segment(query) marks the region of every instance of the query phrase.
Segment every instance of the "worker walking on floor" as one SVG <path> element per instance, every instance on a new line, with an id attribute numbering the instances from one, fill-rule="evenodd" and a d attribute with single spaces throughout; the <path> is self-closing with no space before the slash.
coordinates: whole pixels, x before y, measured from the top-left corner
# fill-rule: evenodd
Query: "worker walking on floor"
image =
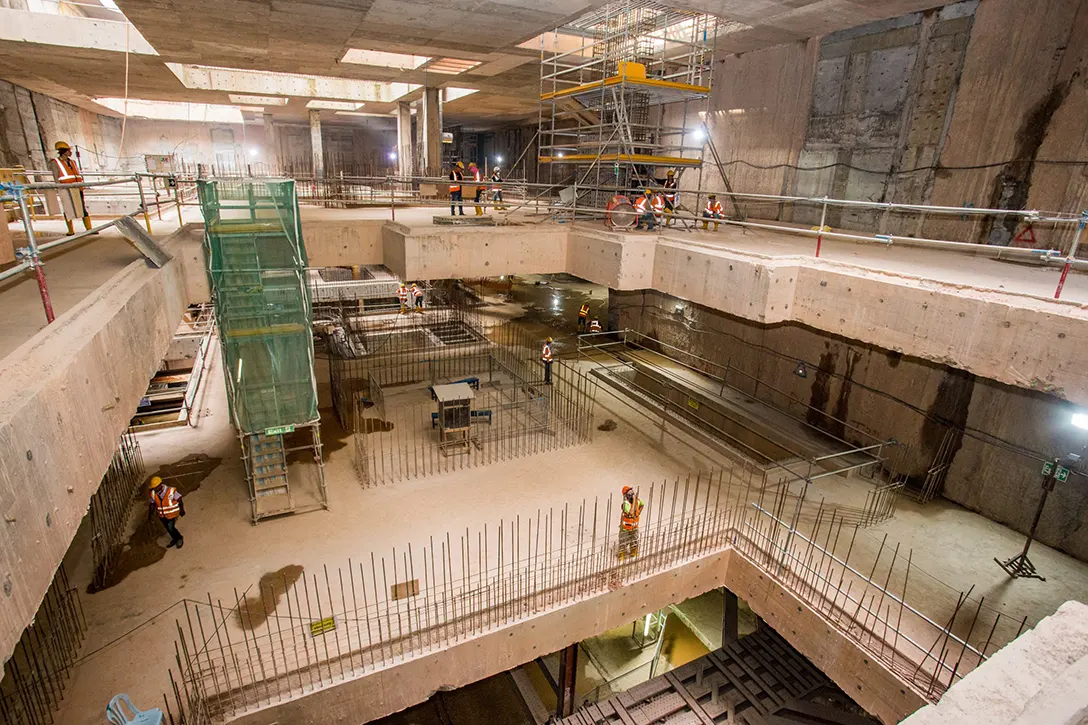
<path id="1" fill-rule="evenodd" d="M 588 317 L 590 308 L 588 304 L 582 303 L 579 309 L 577 323 L 578 332 L 584 332 L 588 321 Z"/>
<path id="2" fill-rule="evenodd" d="M 491 189 L 493 206 L 497 210 L 506 210 L 503 198 L 502 184 L 503 180 L 500 171 L 500 167 L 495 166 L 491 178 L 492 185 Z"/>
<path id="3" fill-rule="evenodd" d="M 553 341 L 551 337 L 547 337 L 542 349 L 541 355 L 541 359 L 544 366 L 544 385 L 552 385 L 551 375 L 552 357 L 551 343 Z"/>
<path id="4" fill-rule="evenodd" d="M 72 156 L 72 150 L 69 144 L 63 141 L 59 141 L 54 144 L 58 156 L 51 160 L 50 167 L 55 181 L 62 185 L 83 183 L 84 179 L 76 161 Z M 86 230 L 90 230 L 92 226 L 91 219 L 86 209 L 83 189 L 81 188 L 61 189 L 58 193 L 62 207 L 68 234 L 74 234 L 73 221 L 81 217 Z"/>
<path id="5" fill-rule="evenodd" d="M 644 505 L 643 500 L 637 496 L 633 488 L 625 485 L 622 490 L 621 518 L 618 541 L 618 557 L 622 558 L 638 556 L 639 521 Z"/>
<path id="6" fill-rule="evenodd" d="M 664 191 L 662 195 L 664 200 L 665 227 L 669 227 L 672 223 L 672 218 L 677 202 L 677 184 L 676 173 L 674 169 L 668 169 L 665 184 L 663 185 Z"/>
<path id="7" fill-rule="evenodd" d="M 403 314 L 407 312 L 408 301 L 409 297 L 409 291 L 404 282 L 401 282 L 397 291 L 397 295 L 400 305 L 400 314 Z"/>
<path id="8" fill-rule="evenodd" d="M 167 548 L 175 547 L 179 549 L 183 547 L 184 538 L 178 531 L 176 527 L 176 518 L 186 515 L 181 494 L 173 487 L 166 485 L 160 477 L 154 475 L 150 481 L 150 513 L 157 515 L 165 529 L 169 533 L 171 540 Z"/>
<path id="9" fill-rule="evenodd" d="M 481 205 L 481 197 L 484 190 L 482 183 L 483 180 L 481 171 L 474 162 L 470 162 L 469 168 L 469 172 L 473 180 L 476 184 L 474 198 L 474 206 L 476 215 L 481 216 L 485 214 Z"/>
<path id="10" fill-rule="evenodd" d="M 451 216 L 455 216 L 455 203 L 463 217 L 464 214 L 463 209 L 463 198 L 462 194 L 464 173 L 463 174 L 464 166 L 462 162 L 458 161 L 451 170 L 449 176 L 450 182 L 449 187 L 451 203 Z"/>
<path id="11" fill-rule="evenodd" d="M 415 310 L 422 315 L 424 311 L 423 293 L 422 289 L 417 284 L 413 283 L 411 290 L 411 293 Z"/>
<path id="12" fill-rule="evenodd" d="M 704 218 L 702 225 L 704 230 L 708 230 L 708 219 L 714 219 L 714 231 L 718 231 L 719 225 L 719 219 L 724 219 L 724 213 L 721 203 L 716 200 L 716 194 L 709 194 L 707 203 L 703 213 Z"/>

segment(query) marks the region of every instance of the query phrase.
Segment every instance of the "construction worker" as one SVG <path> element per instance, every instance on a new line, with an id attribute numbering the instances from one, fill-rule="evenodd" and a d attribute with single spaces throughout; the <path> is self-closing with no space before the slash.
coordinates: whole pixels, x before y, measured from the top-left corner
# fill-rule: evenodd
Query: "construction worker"
<path id="1" fill-rule="evenodd" d="M 411 291 L 414 307 L 418 313 L 423 314 L 424 310 L 423 293 L 422 289 L 417 284 L 413 283 Z"/>
<path id="2" fill-rule="evenodd" d="M 582 303 L 579 309 L 577 320 L 577 327 L 579 332 L 583 332 L 587 326 L 589 311 L 590 309 L 588 303 Z"/>
<path id="3" fill-rule="evenodd" d="M 638 556 L 638 534 L 639 520 L 645 504 L 641 498 L 637 497 L 633 488 L 625 485 L 622 490 L 621 518 L 618 542 L 618 554 L 620 558 Z"/>
<path id="4" fill-rule="evenodd" d="M 156 514 L 171 538 L 167 548 L 175 547 L 179 549 L 183 547 L 184 539 L 176 527 L 176 519 L 186 514 L 181 494 L 173 487 L 167 486 L 159 476 L 153 476 L 149 483 L 149 514 Z"/>
<path id="5" fill-rule="evenodd" d="M 505 205 L 503 199 L 503 194 L 501 185 L 503 180 L 500 171 L 500 167 L 496 166 L 493 170 L 491 177 L 492 187 L 492 202 L 496 210 L 505 210 Z"/>
<path id="6" fill-rule="evenodd" d="M 591 322 L 589 328 L 589 333 L 598 333 L 602 331 L 601 325 L 598 319 L 594 317 Z"/>
<path id="7" fill-rule="evenodd" d="M 702 215 L 704 219 L 702 225 L 704 230 L 708 230 L 708 223 L 707 219 L 719 220 L 724 218 L 723 208 L 720 202 L 716 201 L 716 194 L 709 194 L 707 203 Z M 714 231 L 718 231 L 720 221 L 714 221 Z"/>
<path id="8" fill-rule="evenodd" d="M 647 187 L 644 195 L 637 198 L 634 204 L 634 208 L 637 220 L 635 230 L 645 229 L 653 231 L 655 222 L 652 206 L 653 191 Z"/>
<path id="9" fill-rule="evenodd" d="M 665 226 L 671 226 L 672 218 L 677 202 L 677 184 L 676 173 L 674 169 L 669 169 L 667 172 L 666 180 L 663 186 L 664 190 L 663 194 L 664 200 L 664 213 L 666 216 Z"/>
<path id="10" fill-rule="evenodd" d="M 481 171 L 474 162 L 470 162 L 469 167 L 469 173 L 476 185 L 474 198 L 475 212 L 477 216 L 482 216 L 484 213 L 481 203 L 481 198 L 484 188 L 481 184 L 483 179 Z"/>
<path id="11" fill-rule="evenodd" d="M 68 184 L 78 184 L 84 181 L 69 144 L 63 141 L 57 141 L 54 146 L 58 156 L 51 160 L 50 168 L 56 182 L 63 185 Z M 83 188 L 77 188 L 68 190 L 59 190 L 58 194 L 62 205 L 68 235 L 74 234 L 73 221 L 77 218 L 81 218 L 86 229 L 90 230 L 92 226 L 91 219 L 86 209 Z"/>
<path id="12" fill-rule="evenodd" d="M 665 207 L 664 195 L 656 192 L 652 197 L 651 202 L 651 206 L 653 210 L 654 218 L 656 224 L 661 226 Z"/>
<path id="13" fill-rule="evenodd" d="M 463 174 L 464 166 L 462 162 L 458 161 L 451 170 L 449 176 L 450 182 L 449 187 L 451 203 L 451 216 L 455 216 L 455 202 L 460 212 L 460 215 L 464 216 L 462 200 L 462 193 L 464 173 Z"/>
<path id="14" fill-rule="evenodd" d="M 400 314 L 403 314 L 407 312 L 407 308 L 409 296 L 409 291 L 403 280 L 399 286 L 397 291 L 397 295 L 400 305 Z"/>
<path id="15" fill-rule="evenodd" d="M 541 359 L 544 366 L 544 385 L 552 385 L 551 377 L 552 353 L 551 347 L 552 339 L 551 336 L 547 337 L 542 349 L 541 355 Z"/>

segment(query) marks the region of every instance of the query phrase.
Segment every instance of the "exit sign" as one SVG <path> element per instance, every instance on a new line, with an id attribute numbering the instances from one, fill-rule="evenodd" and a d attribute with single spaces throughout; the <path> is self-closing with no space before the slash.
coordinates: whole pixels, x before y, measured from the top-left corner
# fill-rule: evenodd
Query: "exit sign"
<path id="1" fill-rule="evenodd" d="M 1068 480 L 1069 473 L 1069 469 L 1059 465 L 1055 475 L 1056 479 L 1060 482 L 1064 482 Z"/>
<path id="2" fill-rule="evenodd" d="M 1054 462 L 1045 462 L 1043 466 L 1041 471 L 1042 475 L 1048 476 L 1053 472 L 1054 466 Z"/>
<path id="3" fill-rule="evenodd" d="M 288 433 L 293 432 L 296 428 L 292 425 L 285 425 L 266 429 L 264 432 L 266 436 L 282 435 Z"/>

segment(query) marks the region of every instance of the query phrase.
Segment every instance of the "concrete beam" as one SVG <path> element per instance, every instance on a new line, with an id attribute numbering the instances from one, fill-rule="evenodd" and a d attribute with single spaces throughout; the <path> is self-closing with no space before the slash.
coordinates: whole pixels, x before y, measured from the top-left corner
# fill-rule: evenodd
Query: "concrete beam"
<path id="1" fill-rule="evenodd" d="M 161 269 L 149 268 L 144 260 L 135 261 L 0 362 L 0 514 L 0 661 L 8 659 L 24 629 L 34 617 L 44 595 L 83 518 L 118 445 L 118 438 L 146 390 L 149 378 L 156 372 L 179 324 L 187 302 L 182 248 L 194 230 L 189 226 L 166 239 L 162 246 L 175 257 Z"/>
<path id="2" fill-rule="evenodd" d="M 187 89 L 255 94 L 387 103 L 394 102 L 419 88 L 418 84 L 381 81 L 367 81 L 325 76 L 264 72 L 233 68 L 223 68 L 183 64 L 170 62 L 165 64 Z"/>
<path id="3" fill-rule="evenodd" d="M 134 26 L 129 25 L 126 33 L 126 24 L 68 15 L 56 15 L 4 8 L 0 8 L 0 41 L 11 41 L 56 46 L 70 49 L 85 48 L 123 53 L 127 50 L 135 54 L 157 56 L 157 52 Z"/>

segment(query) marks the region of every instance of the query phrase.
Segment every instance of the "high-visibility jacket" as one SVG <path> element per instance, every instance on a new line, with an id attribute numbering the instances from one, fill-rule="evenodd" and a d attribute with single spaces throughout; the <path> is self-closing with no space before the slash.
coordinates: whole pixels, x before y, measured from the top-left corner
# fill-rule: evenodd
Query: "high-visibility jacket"
<path id="1" fill-rule="evenodd" d="M 621 529 L 628 531 L 637 530 L 640 516 L 644 507 L 644 503 L 641 498 L 637 498 L 632 502 L 624 501 L 621 508 Z"/>
<path id="2" fill-rule="evenodd" d="M 549 343 L 545 343 L 542 348 L 541 357 L 542 362 L 549 363 L 552 361 L 552 354 L 551 347 Z"/>
<path id="3" fill-rule="evenodd" d="M 407 302 L 409 293 L 407 287 L 401 285 L 398 289 L 397 295 L 400 302 L 403 304 Z"/>
<path id="4" fill-rule="evenodd" d="M 651 203 L 655 216 L 659 216 L 663 213 L 665 206 L 665 202 L 661 194 L 654 195 Z"/>
<path id="5" fill-rule="evenodd" d="M 62 184 L 77 183 L 83 182 L 83 178 L 75 160 L 69 157 L 64 159 L 55 156 L 51 161 L 55 167 L 54 171 L 54 175 L 58 182 Z"/>
<path id="6" fill-rule="evenodd" d="M 497 187 L 501 184 L 503 180 L 498 172 L 494 172 L 491 177 L 491 181 L 493 185 Z"/>
<path id="7" fill-rule="evenodd" d="M 461 191 L 462 187 L 461 183 L 463 180 L 463 173 L 458 169 L 453 169 L 450 173 L 449 178 L 452 183 L 449 186 L 449 192 L 456 192 Z"/>
<path id="8" fill-rule="evenodd" d="M 633 206 L 637 214 L 641 216 L 646 213 L 647 207 L 647 198 L 644 196 L 639 196 L 636 200 Z"/>
<path id="9" fill-rule="evenodd" d="M 578 317 L 584 319 L 588 317 L 589 309 L 589 304 L 582 304 L 579 310 Z"/>
<path id="10" fill-rule="evenodd" d="M 414 300 L 417 300 L 423 296 L 423 291 L 414 284 L 411 289 L 411 293 Z"/>
<path id="11" fill-rule="evenodd" d="M 477 167 L 473 173 L 473 180 L 476 182 L 482 182 L 482 175 L 480 170 Z"/>
<path id="12" fill-rule="evenodd" d="M 157 513 L 160 518 L 170 519 L 177 518 L 180 514 L 180 495 L 177 494 L 176 488 L 167 486 L 161 486 L 152 490 L 150 496 Z"/>
<path id="13" fill-rule="evenodd" d="M 720 202 L 715 200 L 713 201 L 708 201 L 705 210 L 707 213 L 712 214 L 723 215 L 723 208 Z"/>
<path id="14" fill-rule="evenodd" d="M 590 322 L 590 332 L 601 332 L 601 326 L 598 320 L 595 319 Z"/>
<path id="15" fill-rule="evenodd" d="M 664 196 L 667 201 L 675 204 L 677 183 L 675 178 L 668 178 L 664 184 L 664 190 L 665 188 Z"/>

